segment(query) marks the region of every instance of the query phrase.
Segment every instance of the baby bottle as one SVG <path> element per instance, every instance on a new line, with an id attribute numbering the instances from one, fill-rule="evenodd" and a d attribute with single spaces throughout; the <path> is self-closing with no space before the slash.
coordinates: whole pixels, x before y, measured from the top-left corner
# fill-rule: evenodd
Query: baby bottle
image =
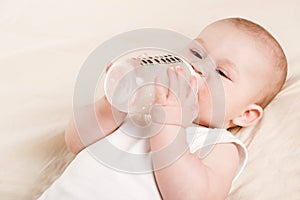
<path id="1" fill-rule="evenodd" d="M 191 75 L 196 73 L 193 66 L 178 55 L 175 55 L 166 51 L 150 49 L 144 49 L 142 50 L 130 52 L 123 55 L 113 61 L 107 72 L 104 83 L 104 91 L 107 98 L 113 107 L 120 111 L 128 113 L 131 119 L 139 126 L 145 126 L 151 122 L 151 117 L 150 112 L 155 100 L 155 93 L 154 88 L 155 78 L 159 76 L 161 84 L 167 88 L 168 88 L 168 80 L 167 69 L 170 67 L 180 66 L 183 68 L 185 76 L 188 82 Z"/>

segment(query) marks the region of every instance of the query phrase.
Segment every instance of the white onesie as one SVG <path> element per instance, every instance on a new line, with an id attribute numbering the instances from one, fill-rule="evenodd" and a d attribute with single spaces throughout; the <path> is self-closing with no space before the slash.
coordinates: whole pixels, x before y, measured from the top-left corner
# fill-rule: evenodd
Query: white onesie
<path id="1" fill-rule="evenodd" d="M 81 200 L 86 199 L 91 200 L 95 199 L 112 200 L 118 199 L 133 200 L 162 200 L 156 185 L 153 173 L 134 174 L 121 172 L 108 167 L 97 160 L 93 154 L 97 150 L 101 150 L 102 143 L 100 139 L 99 141 L 81 151 L 66 169 L 62 175 L 43 193 L 39 200 L 55 200 L 59 199 L 66 200 Z M 218 143 L 228 143 L 233 142 L 237 146 L 240 158 L 240 165 L 234 180 L 235 181 L 242 171 L 246 163 L 247 157 L 247 150 L 240 140 L 234 137 L 231 133 L 224 129 L 210 129 L 203 127 L 194 126 L 186 128 L 186 138 L 189 145 L 189 149 L 190 153 L 194 153 L 201 148 L 204 150 L 210 150 L 211 145 Z M 124 134 L 119 129 L 107 137 L 111 143 L 128 152 L 134 152 L 149 151 L 149 146 L 147 140 L 137 139 Z"/>

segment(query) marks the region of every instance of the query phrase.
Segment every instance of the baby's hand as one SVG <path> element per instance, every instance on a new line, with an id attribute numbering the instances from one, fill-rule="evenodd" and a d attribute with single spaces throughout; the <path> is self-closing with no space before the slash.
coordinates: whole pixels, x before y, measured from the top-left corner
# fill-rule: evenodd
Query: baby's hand
<path id="1" fill-rule="evenodd" d="M 179 66 L 168 69 L 169 85 L 167 89 L 161 84 L 158 77 L 156 78 L 155 83 L 155 103 L 152 110 L 151 114 L 152 120 L 155 123 L 176 125 L 185 127 L 191 124 L 198 115 L 198 103 L 196 94 L 197 86 L 197 80 L 195 76 L 191 75 L 189 82 L 185 78 L 183 69 Z"/>

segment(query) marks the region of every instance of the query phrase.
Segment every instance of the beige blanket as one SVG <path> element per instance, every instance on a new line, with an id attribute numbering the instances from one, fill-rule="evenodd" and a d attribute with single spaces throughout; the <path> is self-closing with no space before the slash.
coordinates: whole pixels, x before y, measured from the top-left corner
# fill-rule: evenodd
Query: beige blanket
<path id="1" fill-rule="evenodd" d="M 92 50 L 114 35 L 137 28 L 150 27 L 171 29 L 192 38 L 197 36 L 200 30 L 207 24 L 217 19 L 230 16 L 241 16 L 258 22 L 271 31 L 284 47 L 289 61 L 289 78 L 283 91 L 266 110 L 264 119 L 253 127 L 241 131 L 237 134 L 249 147 L 249 162 L 241 176 L 233 186 L 228 199 L 300 199 L 300 136 L 298 127 L 300 120 L 300 53 L 299 49 L 300 21 L 300 2 L 295 0 L 277 1 L 267 1 L 255 0 L 247 1 L 229 0 L 213 1 L 193 0 L 185 1 L 157 0 L 149 1 L 133 0 L 129 1 L 113 0 L 108 1 L 98 0 L 77 1 L 65 0 L 28 0 L 24 1 L 12 0 L 2 0 L 0 4 L 0 109 L 0 199 L 35 199 L 63 170 L 73 157 L 65 148 L 63 132 L 72 110 L 72 96 L 75 79 L 82 64 Z M 256 135 L 253 140 L 245 139 L 252 134 Z"/>

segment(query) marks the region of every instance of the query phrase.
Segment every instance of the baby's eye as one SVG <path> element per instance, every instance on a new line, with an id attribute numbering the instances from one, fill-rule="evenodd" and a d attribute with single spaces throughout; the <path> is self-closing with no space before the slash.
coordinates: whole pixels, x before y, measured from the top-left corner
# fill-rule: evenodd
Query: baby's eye
<path id="1" fill-rule="evenodd" d="M 191 53 L 195 56 L 201 59 L 202 59 L 202 55 L 201 57 L 200 53 L 193 49 L 190 49 Z"/>
<path id="2" fill-rule="evenodd" d="M 222 70 L 218 69 L 216 69 L 217 73 L 218 73 L 222 76 L 230 80 L 230 79 Z"/>

